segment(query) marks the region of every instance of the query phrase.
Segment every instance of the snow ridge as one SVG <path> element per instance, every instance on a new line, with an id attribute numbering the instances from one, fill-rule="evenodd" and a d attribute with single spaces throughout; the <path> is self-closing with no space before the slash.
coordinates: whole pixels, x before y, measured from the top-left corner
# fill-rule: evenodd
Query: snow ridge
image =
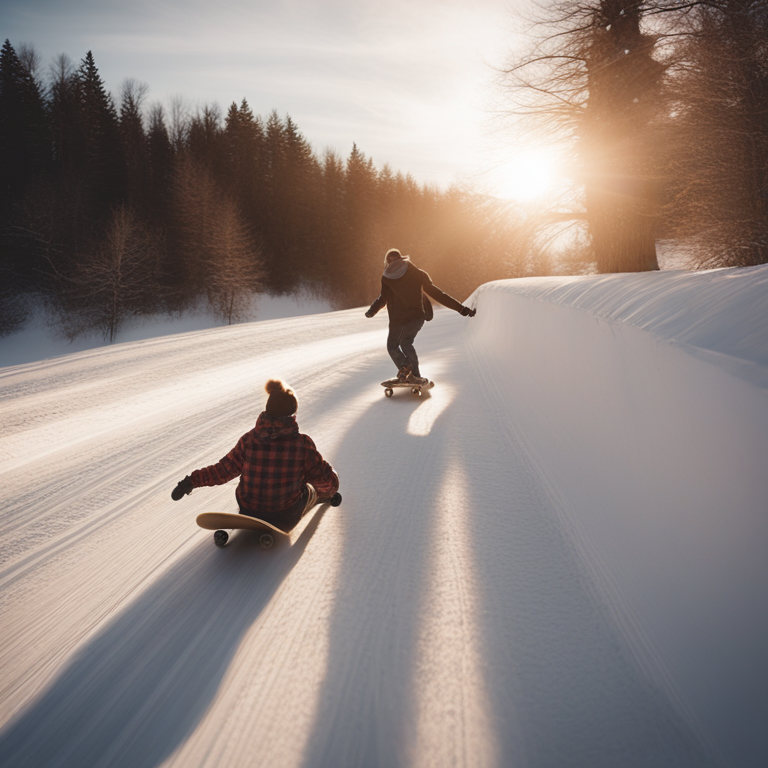
<path id="1" fill-rule="evenodd" d="M 768 673 L 763 654 L 751 653 L 768 640 L 768 614 L 764 598 L 768 580 L 768 482 L 764 458 L 768 453 L 768 267 L 739 270 L 566 278 L 536 278 L 487 284 L 474 295 L 479 310 L 470 345 L 477 368 L 483 372 L 496 401 L 515 402 L 515 407 L 498 409 L 519 430 L 570 535 L 644 670 L 670 697 L 713 752 L 739 765 L 757 765 L 766 745 L 755 737 L 755 711 L 733 716 L 751 706 L 766 712 L 762 688 Z"/>

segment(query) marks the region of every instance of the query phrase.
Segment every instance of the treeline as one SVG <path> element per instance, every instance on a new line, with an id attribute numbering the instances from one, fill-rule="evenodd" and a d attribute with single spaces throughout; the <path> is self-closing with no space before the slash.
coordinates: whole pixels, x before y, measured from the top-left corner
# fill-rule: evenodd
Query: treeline
<path id="1" fill-rule="evenodd" d="M 203 302 L 227 322 L 243 319 L 253 293 L 309 290 L 340 308 L 367 304 L 376 293 L 383 252 L 391 246 L 412 254 L 443 288 L 462 299 L 485 280 L 551 272 L 618 272 L 658 269 L 657 243 L 670 244 L 692 267 L 745 266 L 768 262 L 768 1 L 752 0 L 555 0 L 545 5 L 530 48 L 509 64 L 505 97 L 520 130 L 528 129 L 538 141 L 567 147 L 572 184 L 545 208 L 520 215 L 511 205 L 456 187 L 443 192 L 373 163 L 356 145 L 345 159 L 330 151 L 319 157 L 290 117 L 255 115 L 245 99 L 222 114 L 215 105 L 189 113 L 178 99 L 167 107 L 146 104 L 147 87 L 127 79 L 116 102 L 106 90 L 90 52 L 76 67 L 66 56 L 57 57 L 44 83 L 34 48 L 3 44 L 0 62 L 0 335 L 21 326 L 32 302 L 43 303 L 71 336 L 97 327 L 110 339 L 130 315 L 180 311 Z"/>
<path id="2" fill-rule="evenodd" d="M 178 99 L 168 107 L 146 104 L 147 86 L 126 79 L 117 101 L 107 92 L 90 51 L 77 67 L 64 54 L 56 59 L 45 84 L 39 76 L 40 63 L 32 47 L 14 48 L 7 39 L 0 53 L 0 221 L 1 270 L 0 335 L 22 326 L 32 300 L 44 303 L 70 337 L 98 328 L 110 340 L 131 315 L 179 311 L 202 302 L 227 322 L 243 319 L 254 292 L 285 293 L 301 288 L 328 299 L 337 308 L 363 305 L 375 297 L 384 253 L 391 246 L 412 254 L 439 284 L 462 299 L 483 281 L 524 273 L 530 266 L 513 251 L 512 220 L 505 206 L 456 187 L 444 192 L 417 183 L 409 176 L 376 167 L 355 144 L 346 159 L 329 151 L 319 158 L 290 117 L 255 115 L 245 99 L 222 115 L 215 105 L 190 114 Z"/>

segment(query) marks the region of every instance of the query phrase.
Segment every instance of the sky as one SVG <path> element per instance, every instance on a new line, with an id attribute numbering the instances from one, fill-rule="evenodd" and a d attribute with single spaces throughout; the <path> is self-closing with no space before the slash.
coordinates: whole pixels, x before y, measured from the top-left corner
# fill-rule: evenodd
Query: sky
<path id="1" fill-rule="evenodd" d="M 44 76 L 54 56 L 65 52 L 77 65 L 90 49 L 107 88 L 117 100 L 121 84 L 129 78 L 149 86 L 147 105 L 159 102 L 168 107 L 172 99 L 180 98 L 191 111 L 216 102 L 224 114 L 231 103 L 246 99 L 255 114 L 266 116 L 274 109 L 282 116 L 289 114 L 319 156 L 328 148 L 347 158 L 354 144 L 381 169 L 386 163 L 396 172 L 409 173 L 419 182 L 444 188 L 455 182 L 489 187 L 489 171 L 508 160 L 517 140 L 499 121 L 499 70 L 524 43 L 522 10 L 529 0 L 390 0 L 330 0 L 321 3 L 308 0 L 222 0 L 216 3 L 198 0 L 4 0 L 0 6 L 0 36 L 15 45 L 32 44 L 41 57 Z"/>

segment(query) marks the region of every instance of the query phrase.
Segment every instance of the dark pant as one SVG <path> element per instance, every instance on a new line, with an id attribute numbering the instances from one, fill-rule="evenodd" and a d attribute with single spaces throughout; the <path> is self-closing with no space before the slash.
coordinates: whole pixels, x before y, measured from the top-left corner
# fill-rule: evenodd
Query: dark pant
<path id="1" fill-rule="evenodd" d="M 286 532 L 290 532 L 298 523 L 305 513 L 317 504 L 317 493 L 311 484 L 307 483 L 303 487 L 299 499 L 292 505 L 288 509 L 273 513 L 261 513 L 246 509 L 240 505 L 240 513 L 263 520 Z"/>
<path id="2" fill-rule="evenodd" d="M 418 318 L 403 325 L 390 325 L 387 340 L 387 351 L 398 369 L 407 364 L 411 365 L 414 376 L 420 376 L 418 356 L 413 345 L 416 336 L 424 324 L 424 318 Z"/>

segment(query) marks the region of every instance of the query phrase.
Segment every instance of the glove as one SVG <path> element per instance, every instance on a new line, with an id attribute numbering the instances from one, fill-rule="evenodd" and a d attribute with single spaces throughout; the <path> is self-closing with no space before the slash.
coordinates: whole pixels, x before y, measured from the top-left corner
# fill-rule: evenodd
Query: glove
<path id="1" fill-rule="evenodd" d="M 368 318 L 372 318 L 374 315 L 374 313 L 370 310 L 369 310 L 365 312 L 365 316 Z"/>
<path id="2" fill-rule="evenodd" d="M 176 501 L 181 499 L 182 497 L 191 493 L 194 487 L 192 483 L 191 478 L 188 476 L 179 482 L 172 492 L 172 499 Z"/>
<path id="3" fill-rule="evenodd" d="M 463 306 L 459 313 L 463 316 L 474 317 L 476 313 L 476 309 L 467 307 L 468 306 Z"/>

